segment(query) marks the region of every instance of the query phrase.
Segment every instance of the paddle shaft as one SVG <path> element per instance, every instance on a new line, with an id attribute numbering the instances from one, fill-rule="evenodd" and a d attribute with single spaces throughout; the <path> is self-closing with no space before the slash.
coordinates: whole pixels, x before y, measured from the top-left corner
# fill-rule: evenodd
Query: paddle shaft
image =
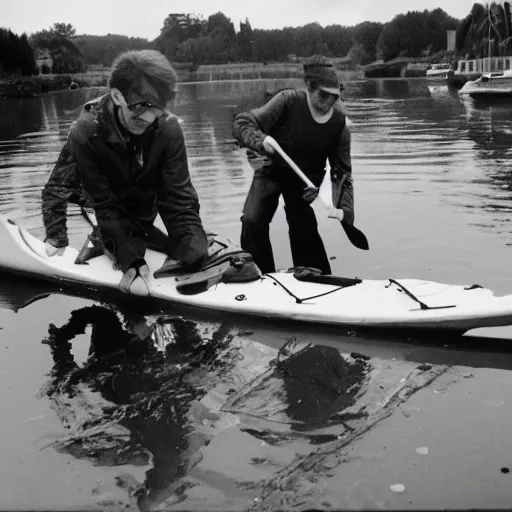
<path id="1" fill-rule="evenodd" d="M 295 163 L 284 151 L 278 143 L 273 139 L 269 138 L 268 142 L 269 142 L 271 146 L 286 162 L 303 181 L 309 187 L 317 188 L 301 170 Z"/>
<path id="2" fill-rule="evenodd" d="M 336 216 L 340 222 L 351 243 L 357 247 L 364 250 L 369 250 L 369 245 L 366 236 L 354 226 L 343 221 L 343 216 L 339 217 Z M 307 186 L 317 188 L 307 177 L 289 156 L 283 150 L 275 139 L 270 137 L 266 140 L 270 145 L 284 160 L 290 167 L 304 182 Z M 326 203 L 322 197 L 320 197 L 321 200 L 327 209 L 328 209 L 332 212 L 339 212 L 343 215 L 343 210 L 339 210 Z M 342 186 L 346 176 L 345 174 L 342 179 L 341 185 L 339 188 L 341 193 Z M 331 217 L 335 218 L 334 215 Z"/>
<path id="3" fill-rule="evenodd" d="M 268 141 L 270 144 L 292 169 L 304 182 L 308 187 L 317 188 L 301 170 L 295 163 L 284 151 L 280 146 L 279 143 L 272 138 L 269 138 Z M 321 196 L 319 197 L 324 206 L 332 213 L 328 216 L 335 218 L 341 222 L 343 219 L 344 214 L 343 210 L 337 208 L 330 204 Z M 339 187 L 340 191 L 342 190 L 342 186 L 346 176 L 343 176 L 342 181 Z"/>

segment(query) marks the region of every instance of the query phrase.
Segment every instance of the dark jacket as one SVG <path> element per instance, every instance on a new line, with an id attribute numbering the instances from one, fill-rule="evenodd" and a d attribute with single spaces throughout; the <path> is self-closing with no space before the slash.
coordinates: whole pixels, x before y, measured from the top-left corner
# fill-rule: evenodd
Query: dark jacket
<path id="1" fill-rule="evenodd" d="M 240 143 L 257 154 L 249 154 L 251 165 L 255 168 L 267 168 L 283 176 L 284 169 L 288 179 L 297 179 L 278 155 L 266 155 L 262 145 L 265 135 L 271 135 L 309 178 L 316 184 L 320 183 L 325 173 L 325 163 L 329 161 L 334 196 L 333 200 L 334 206 L 345 210 L 347 222 L 353 223 L 354 211 L 354 198 L 351 159 L 351 137 L 340 103 L 336 103 L 331 119 L 324 125 L 312 122 L 307 101 L 306 91 L 301 89 L 288 89 L 279 92 L 263 106 L 236 116 L 233 125 L 233 134 Z"/>
<path id="2" fill-rule="evenodd" d="M 68 200 L 91 205 L 94 209 L 105 247 L 114 255 L 121 269 L 125 272 L 136 261 L 144 257 L 146 246 L 145 234 L 152 226 L 157 214 L 161 216 L 169 236 L 168 255 L 174 259 L 193 265 L 201 262 L 207 253 L 207 239 L 200 219 L 198 197 L 190 178 L 185 144 L 182 130 L 177 118 L 168 112 L 139 136 L 123 137 L 115 119 L 114 106 L 109 93 L 85 104 L 79 119 L 72 124 L 67 140 L 42 194 L 46 239 L 54 239 L 62 246 L 67 245 L 66 208 Z"/>

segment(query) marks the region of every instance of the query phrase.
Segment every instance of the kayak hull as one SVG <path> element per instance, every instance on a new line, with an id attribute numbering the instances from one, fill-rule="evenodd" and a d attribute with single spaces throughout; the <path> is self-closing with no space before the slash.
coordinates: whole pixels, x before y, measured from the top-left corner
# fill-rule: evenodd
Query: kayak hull
<path id="1" fill-rule="evenodd" d="M 476 286 L 453 285 L 417 279 L 362 280 L 359 284 L 342 288 L 333 284 L 322 284 L 298 280 L 290 272 L 276 272 L 247 283 L 219 283 L 202 292 L 190 295 L 181 293 L 176 287 L 176 277 L 151 278 L 148 288 L 150 297 L 175 304 L 246 315 L 343 326 L 450 331 L 462 333 L 475 328 L 512 325 L 512 295 L 497 297 L 491 290 Z M 45 243 L 5 216 L 0 216 L 0 267 L 10 271 L 56 282 L 63 282 L 90 288 L 118 291 L 122 272 L 113 269 L 111 261 L 105 256 L 96 257 L 81 265 L 74 264 L 79 251 L 68 246 L 62 255 L 46 256 Z M 152 273 L 165 262 L 165 254 L 147 250 L 146 259 Z"/>

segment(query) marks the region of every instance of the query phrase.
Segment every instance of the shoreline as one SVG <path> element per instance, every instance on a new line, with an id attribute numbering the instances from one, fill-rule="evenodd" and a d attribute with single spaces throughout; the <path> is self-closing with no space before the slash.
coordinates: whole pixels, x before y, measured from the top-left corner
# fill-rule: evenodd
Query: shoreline
<path id="1" fill-rule="evenodd" d="M 107 87 L 109 74 L 108 70 L 98 72 L 92 71 L 78 74 L 38 75 L 27 77 L 0 78 L 0 98 L 20 99 L 25 98 L 35 98 L 51 92 L 92 87 Z M 178 77 L 178 83 L 193 83 L 264 79 L 287 79 L 302 78 L 303 74 L 300 65 L 283 63 L 284 64 L 252 65 L 200 66 L 196 69 L 176 69 Z M 362 71 L 358 70 L 338 70 L 341 80 L 364 78 Z"/>

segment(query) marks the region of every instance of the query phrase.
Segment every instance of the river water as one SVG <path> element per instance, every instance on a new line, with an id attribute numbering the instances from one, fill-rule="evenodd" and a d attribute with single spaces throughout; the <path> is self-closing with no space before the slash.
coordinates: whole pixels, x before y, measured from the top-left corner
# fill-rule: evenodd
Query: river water
<path id="1" fill-rule="evenodd" d="M 297 458 L 314 456 L 318 445 L 325 446 L 363 424 L 342 427 L 330 417 L 344 408 L 320 385 L 311 415 L 291 411 L 291 398 L 311 393 L 311 374 L 301 381 L 268 375 L 254 391 L 251 380 L 271 371 L 279 349 L 291 339 L 312 343 L 319 349 L 308 357 L 326 372 L 336 353 L 362 352 L 370 357 L 373 370 L 364 369 L 353 356 L 340 381 L 338 391 L 348 397 L 358 382 L 359 395 L 376 404 L 386 392 L 373 387 L 367 377 L 386 363 L 388 389 L 407 380 L 411 364 L 428 363 L 441 372 L 444 364 L 473 376 L 486 369 L 474 391 L 476 400 L 502 412 L 508 398 L 493 392 L 511 382 L 508 371 L 512 366 L 508 345 L 512 328 L 481 329 L 460 340 L 360 336 L 357 332 L 336 332 L 280 323 L 244 322 L 213 315 L 193 317 L 176 309 L 148 311 L 91 298 L 59 295 L 54 288 L 3 275 L 0 290 L 0 348 L 4 349 L 0 370 L 3 389 L 0 405 L 7 421 L 3 423 L 0 508 L 61 509 L 196 509 L 295 508 L 306 502 L 317 508 L 372 506 L 398 508 L 468 506 L 508 506 L 507 483 L 499 483 L 511 461 L 495 461 L 503 452 L 503 445 L 481 446 L 471 456 L 498 468 L 498 477 L 485 475 L 487 487 L 471 493 L 461 482 L 449 489 L 442 479 L 424 484 L 404 500 L 385 485 L 381 495 L 373 490 L 382 475 L 370 469 L 374 483 L 371 492 L 355 480 L 343 497 L 323 481 L 323 495 L 311 491 L 318 479 L 334 479 L 333 472 L 307 470 L 309 485 L 282 484 L 283 475 L 298 473 Z M 357 226 L 366 233 L 372 250 L 363 253 L 352 247 L 334 221 L 317 215 L 334 274 L 380 279 L 413 277 L 458 284 L 479 284 L 500 294 L 511 293 L 512 193 L 509 158 L 512 146 L 512 104 L 475 104 L 461 99 L 439 81 L 415 80 L 364 80 L 345 83 L 345 108 L 350 121 Z M 300 83 L 290 79 L 181 84 L 176 109 L 184 130 L 192 178 L 200 199 L 205 227 L 238 242 L 241 210 L 253 174 L 244 152 L 235 146 L 231 130 L 234 114 L 264 102 L 266 93 Z M 36 235 L 43 235 L 40 208 L 40 193 L 81 104 L 103 92 L 102 88 L 59 92 L 34 99 L 0 100 L 0 214 L 9 213 Z M 278 268 L 292 266 L 283 209 L 278 210 L 271 233 Z M 68 225 L 72 245 L 80 246 L 89 229 L 73 207 Z M 86 362 L 89 346 L 108 353 L 109 365 Z M 472 447 L 489 427 L 481 422 L 465 438 Z M 167 347 L 167 360 L 153 353 L 149 341 Z M 400 454 L 388 461 L 399 473 L 407 463 Z M 441 445 L 454 438 L 436 433 L 432 442 Z M 469 465 L 461 455 L 455 467 L 461 471 Z M 434 414 L 446 416 L 452 405 L 446 404 Z M 296 498 L 275 498 L 290 491 Z M 477 395 L 485 387 L 490 396 Z M 116 351 L 135 344 L 134 350 Z"/>

